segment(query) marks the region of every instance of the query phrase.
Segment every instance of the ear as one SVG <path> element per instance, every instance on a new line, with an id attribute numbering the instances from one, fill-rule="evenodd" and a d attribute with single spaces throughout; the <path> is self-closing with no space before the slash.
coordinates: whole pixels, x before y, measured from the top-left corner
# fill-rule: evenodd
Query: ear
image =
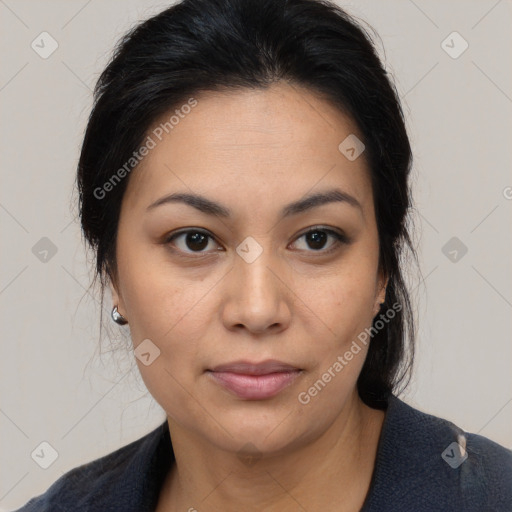
<path id="1" fill-rule="evenodd" d="M 381 305 L 385 300 L 386 296 L 386 291 L 389 279 L 388 277 L 379 272 L 379 277 L 377 285 L 377 291 L 374 304 L 373 315 L 375 316 L 380 311 Z"/>

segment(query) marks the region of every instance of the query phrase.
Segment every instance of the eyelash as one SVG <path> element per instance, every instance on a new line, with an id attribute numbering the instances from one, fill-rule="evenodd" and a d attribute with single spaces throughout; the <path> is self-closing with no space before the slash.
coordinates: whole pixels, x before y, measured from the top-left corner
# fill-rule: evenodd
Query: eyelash
<path id="1" fill-rule="evenodd" d="M 323 232 L 330 236 L 334 237 L 335 241 L 336 241 L 330 249 L 309 250 L 305 252 L 317 253 L 321 255 L 327 255 L 339 249 L 340 245 L 347 245 L 351 243 L 351 240 L 344 234 L 325 227 L 317 226 L 313 226 L 298 236 L 294 242 L 311 233 L 318 232 Z M 215 237 L 206 231 L 198 228 L 187 229 L 176 232 L 166 236 L 163 242 L 166 245 L 170 245 L 174 240 L 180 236 L 192 233 L 195 234 L 203 234 L 215 242 Z M 179 249 L 172 248 L 173 251 L 181 257 L 190 258 L 200 258 L 211 253 L 204 251 L 199 251 L 185 252 Z"/>

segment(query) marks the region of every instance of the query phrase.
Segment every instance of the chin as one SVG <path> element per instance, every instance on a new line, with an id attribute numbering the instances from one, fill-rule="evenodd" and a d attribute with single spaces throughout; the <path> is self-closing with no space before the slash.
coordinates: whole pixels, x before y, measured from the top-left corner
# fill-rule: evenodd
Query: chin
<path id="1" fill-rule="evenodd" d="M 260 410 L 251 412 L 241 412 L 231 415 L 224 414 L 220 422 L 224 428 L 216 430 L 220 434 L 214 442 L 220 447 L 226 450 L 238 453 L 253 452 L 258 454 L 277 455 L 284 450 L 302 442 L 310 435 L 311 429 L 302 423 L 298 424 L 296 416 L 288 410 L 282 408 L 276 409 L 265 411 Z"/>

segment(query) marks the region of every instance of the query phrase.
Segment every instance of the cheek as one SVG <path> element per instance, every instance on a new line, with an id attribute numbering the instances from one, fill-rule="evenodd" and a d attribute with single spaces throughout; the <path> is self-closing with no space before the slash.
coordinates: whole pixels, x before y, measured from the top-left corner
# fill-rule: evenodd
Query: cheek
<path id="1" fill-rule="evenodd" d="M 192 407 L 190 390 L 195 389 L 196 380 L 204 369 L 201 365 L 204 349 L 204 340 L 210 324 L 214 319 L 205 291 L 210 287 L 203 282 L 185 285 L 178 275 L 166 276 L 159 272 L 148 269 L 144 274 L 144 278 L 133 278 L 126 287 L 127 309 L 130 313 L 130 328 L 133 347 L 136 352 L 139 344 L 148 338 L 160 351 L 159 356 L 149 365 L 145 365 L 140 359 L 136 359 L 140 374 L 149 392 L 168 414 L 178 421 L 185 419 L 188 413 L 181 417 L 185 411 L 190 411 Z M 194 413 L 200 417 L 200 409 Z"/>
<path id="2" fill-rule="evenodd" d="M 316 332 L 310 331 L 308 337 L 317 341 L 312 353 L 315 363 L 300 390 L 298 397 L 299 402 L 306 405 L 312 415 L 320 415 L 325 418 L 338 409 L 339 405 L 344 403 L 353 390 L 367 355 L 369 345 L 367 337 L 363 339 L 360 335 L 372 325 L 375 287 L 374 270 L 371 265 L 363 265 L 348 266 L 318 284 L 315 296 L 311 297 L 315 312 L 321 321 L 315 322 Z M 330 411 L 326 415 L 326 407 Z"/>
<path id="3" fill-rule="evenodd" d="M 158 272 L 148 271 L 143 279 L 133 279 L 127 287 L 127 311 L 130 315 L 130 328 L 134 346 L 143 339 L 150 338 L 159 346 L 162 352 L 173 354 L 184 352 L 193 356 L 197 345 L 209 321 L 213 320 L 211 312 L 208 307 L 209 299 L 205 294 L 207 287 L 206 283 L 186 284 L 177 276 L 165 276 Z"/>
<path id="4" fill-rule="evenodd" d="M 123 285 L 122 291 L 135 355 L 143 349 L 144 345 L 137 351 L 139 344 L 148 339 L 156 346 L 158 355 L 150 365 L 146 365 L 136 357 L 136 360 L 141 376 L 152 396 L 168 411 L 186 410 L 188 393 L 183 393 L 183 389 L 193 389 L 195 378 L 202 373 L 203 346 L 210 323 L 215 321 L 214 312 L 211 307 L 211 295 L 206 293 L 213 285 L 209 280 L 197 280 L 193 281 L 182 272 L 172 271 L 171 267 L 153 254 L 152 259 L 147 254 L 138 254 L 134 251 L 128 257 L 127 252 L 118 266 Z"/>
<path id="5" fill-rule="evenodd" d="M 170 263 L 164 249 L 125 233 L 125 237 L 119 237 L 119 248 L 118 266 L 122 290 L 122 295 L 134 344 L 145 338 L 154 338 L 163 342 L 177 332 L 183 324 L 187 324 L 191 310 L 202 308 L 201 300 L 206 284 L 197 280 L 191 281 L 192 273 L 178 270 Z M 194 338 L 194 327 L 193 323 L 189 332 L 190 337 Z"/>
<path id="6" fill-rule="evenodd" d="M 312 309 L 325 326 L 329 328 L 332 342 L 325 345 L 327 350 L 331 348 L 338 349 L 344 345 L 351 343 L 352 338 L 371 324 L 373 317 L 373 310 L 375 302 L 376 282 L 376 264 L 372 258 L 366 258 L 359 255 L 354 255 L 328 275 L 323 276 L 314 283 L 314 293 L 310 293 L 308 301 L 312 305 Z"/>

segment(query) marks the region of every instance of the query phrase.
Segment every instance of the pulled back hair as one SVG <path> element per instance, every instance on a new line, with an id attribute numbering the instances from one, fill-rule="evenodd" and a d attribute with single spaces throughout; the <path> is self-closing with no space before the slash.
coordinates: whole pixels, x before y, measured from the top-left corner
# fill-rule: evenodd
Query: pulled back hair
<path id="1" fill-rule="evenodd" d="M 403 251 L 408 248 L 415 254 L 408 226 L 409 211 L 412 207 L 409 179 L 412 155 L 398 95 L 381 62 L 370 36 L 358 23 L 339 7 L 325 0 L 184 0 L 134 27 L 118 42 L 111 60 L 98 79 L 94 92 L 94 105 L 88 121 L 78 164 L 77 181 L 81 227 L 86 242 L 95 255 L 95 279 L 99 279 L 103 298 L 106 285 L 117 280 L 116 240 L 121 204 L 129 176 L 122 180 L 103 198 L 96 193 L 131 156 L 139 148 L 156 119 L 203 91 L 234 91 L 246 88 L 266 88 L 279 80 L 303 87 L 332 103 L 357 124 L 365 145 L 364 155 L 370 172 L 379 242 L 379 268 L 388 279 L 386 298 L 381 311 L 393 309 L 396 314 L 379 329 L 375 325 L 380 316 L 375 317 L 369 350 L 357 383 L 359 395 L 366 404 L 376 408 L 385 408 L 388 396 L 408 384 L 414 352 L 414 316 L 403 276 Z"/>

